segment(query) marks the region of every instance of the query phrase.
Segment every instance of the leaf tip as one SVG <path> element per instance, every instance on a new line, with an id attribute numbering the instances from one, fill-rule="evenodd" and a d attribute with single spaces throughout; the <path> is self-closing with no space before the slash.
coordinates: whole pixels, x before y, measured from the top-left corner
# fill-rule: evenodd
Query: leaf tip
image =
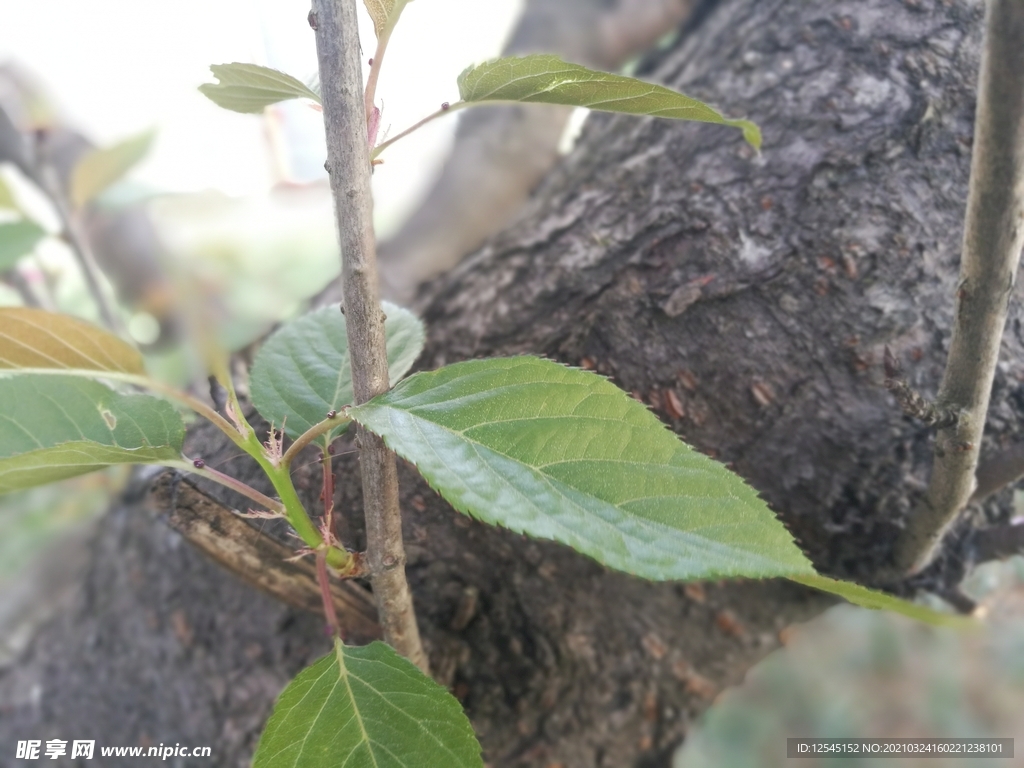
<path id="1" fill-rule="evenodd" d="M 734 124 L 741 128 L 744 138 L 751 147 L 760 153 L 762 144 L 762 136 L 760 128 L 754 122 L 744 120 L 734 122 Z"/>

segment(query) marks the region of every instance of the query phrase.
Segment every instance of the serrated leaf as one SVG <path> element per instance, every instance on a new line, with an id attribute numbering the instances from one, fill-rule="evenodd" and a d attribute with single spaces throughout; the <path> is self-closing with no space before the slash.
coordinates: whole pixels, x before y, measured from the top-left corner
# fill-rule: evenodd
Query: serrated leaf
<path id="1" fill-rule="evenodd" d="M 114 464 L 131 463 L 156 463 L 179 460 L 184 436 L 184 425 L 180 416 L 169 403 L 147 395 L 123 395 L 98 382 L 61 376 L 30 375 L 0 379 L 0 494 L 83 474 Z"/>
<path id="2" fill-rule="evenodd" d="M 445 766 L 449 768 L 481 768 L 480 747 L 460 704 L 445 690 L 382 642 L 359 648 L 336 643 L 335 651 L 301 672 L 280 695 L 256 751 L 252 768 L 420 768 L 424 766 Z"/>
<path id="3" fill-rule="evenodd" d="M 937 626 L 949 626 L 962 629 L 976 626 L 976 622 L 963 616 L 938 612 L 927 607 L 904 600 L 897 597 L 873 590 L 851 582 L 837 580 L 818 574 L 810 574 L 790 577 L 792 581 L 832 594 L 838 595 L 849 602 L 862 607 L 875 610 L 886 610 L 906 616 L 913 619 Z"/>
<path id="4" fill-rule="evenodd" d="M 23 219 L 18 221 L 0 223 L 0 272 L 6 271 L 12 267 L 24 256 L 32 252 L 36 245 L 47 235 L 46 231 L 34 222 Z"/>
<path id="5" fill-rule="evenodd" d="M 79 371 L 84 375 L 108 373 L 144 374 L 143 358 L 136 349 L 112 334 L 75 317 L 22 307 L 0 307 L 0 370 L 46 370 Z"/>
<path id="6" fill-rule="evenodd" d="M 244 113 L 259 113 L 272 104 L 297 98 L 308 98 L 320 104 L 320 96 L 306 84 L 294 77 L 274 69 L 258 65 L 234 62 L 228 64 L 212 65 L 210 69 L 219 82 L 215 84 L 203 84 L 198 89 L 218 106 L 232 111 Z"/>
<path id="7" fill-rule="evenodd" d="M 348 412 L 366 428 L 382 436 L 393 451 L 415 464 L 429 483 L 457 509 L 485 521 L 537 537 L 560 541 L 612 568 L 653 580 L 783 576 L 815 572 L 773 513 L 744 481 L 721 465 L 680 442 L 650 411 L 600 376 L 531 356 L 466 362 L 410 377 L 388 392 Z"/>
<path id="8" fill-rule="evenodd" d="M 70 198 L 75 207 L 80 207 L 93 199 L 111 185 L 123 177 L 126 173 L 146 156 L 150 149 L 155 135 L 155 131 L 148 131 L 109 147 L 92 150 L 81 158 L 73 169 L 70 184 Z"/>
<path id="9" fill-rule="evenodd" d="M 307 314 L 281 328 L 266 341 L 256 356 L 250 378 L 250 385 L 253 404 L 264 418 L 279 427 L 283 424 L 287 433 L 294 439 L 326 417 L 327 412 L 352 404 L 353 398 L 345 319 L 336 304 Z M 385 327 L 390 380 L 395 383 L 408 371 L 423 349 L 424 333 L 422 324 L 411 312 L 385 302 L 382 306 L 386 316 Z M 341 434 L 346 427 L 341 425 L 327 437 L 329 441 Z"/>
<path id="10" fill-rule="evenodd" d="M 537 54 L 519 57 L 506 57 L 468 68 L 457 78 L 461 99 L 469 103 L 493 101 L 534 102 L 588 108 L 594 110 L 641 115 L 718 124 L 740 128 L 747 142 L 757 149 L 761 147 L 760 129 L 750 121 L 728 119 L 704 103 L 662 86 L 625 76 L 598 71 L 579 65 L 568 63 L 553 55 Z"/>

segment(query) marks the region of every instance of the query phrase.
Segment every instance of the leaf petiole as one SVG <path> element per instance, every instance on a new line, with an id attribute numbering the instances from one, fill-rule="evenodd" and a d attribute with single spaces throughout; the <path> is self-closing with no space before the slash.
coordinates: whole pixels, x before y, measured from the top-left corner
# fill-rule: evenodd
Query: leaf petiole
<path id="1" fill-rule="evenodd" d="M 327 435 L 335 429 L 351 422 L 351 418 L 346 415 L 332 411 L 335 415 L 331 416 L 316 424 L 297 438 L 285 452 L 281 459 L 280 464 L 288 468 L 299 452 L 318 438 L 322 436 Z"/>
<path id="2" fill-rule="evenodd" d="M 438 118 L 473 105 L 464 101 L 460 101 L 452 104 L 447 104 L 419 121 L 395 136 L 381 143 L 371 150 L 371 161 L 375 159 L 389 146 L 401 139 L 413 133 L 430 122 Z"/>
<path id="3" fill-rule="evenodd" d="M 206 466 L 200 459 L 190 460 L 185 456 L 181 462 L 168 462 L 166 466 L 196 475 L 208 479 L 232 490 L 264 507 L 269 511 L 285 515 L 285 506 L 237 479 Z"/>

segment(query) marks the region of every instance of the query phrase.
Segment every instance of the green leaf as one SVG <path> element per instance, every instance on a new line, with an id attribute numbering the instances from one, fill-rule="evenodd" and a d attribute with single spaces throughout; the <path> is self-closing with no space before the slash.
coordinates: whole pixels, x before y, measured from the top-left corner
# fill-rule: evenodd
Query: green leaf
<path id="1" fill-rule="evenodd" d="M 457 509 L 485 521 L 534 536 L 562 542 L 612 568 L 653 580 L 813 575 L 813 569 L 774 514 L 744 481 L 721 465 L 680 442 L 651 412 L 600 376 L 533 357 L 469 361 L 408 378 L 391 391 L 349 411 L 351 417 L 384 438 L 390 448 L 418 466 L 425 479 Z"/>
<path id="2" fill-rule="evenodd" d="M 449 693 L 380 641 L 361 648 L 345 646 L 339 642 L 332 653 L 301 672 L 280 695 L 254 755 L 253 768 L 419 768 L 423 766 L 444 766 L 448 768 L 482 768 L 480 748 L 461 706 Z"/>
<path id="3" fill-rule="evenodd" d="M 46 231 L 33 222 L 23 219 L 18 221 L 0 223 L 0 272 L 6 271 L 12 267 L 24 256 L 32 252 L 36 245 L 47 235 Z"/>
<path id="4" fill-rule="evenodd" d="M 75 371 L 83 375 L 101 375 L 105 373 L 144 374 L 143 358 L 136 349 L 112 334 L 75 317 L 22 307 L 0 307 L 0 370 L 19 371 L 59 370 L 64 372 Z"/>
<path id="5" fill-rule="evenodd" d="M 157 463 L 180 460 L 184 429 L 182 419 L 169 403 L 147 395 L 123 395 L 98 382 L 61 376 L 31 375 L 0 379 L 0 493 L 43 484 L 93 471 L 113 464 L 132 463 Z"/>
<path id="6" fill-rule="evenodd" d="M 379 38 L 386 28 L 389 17 L 394 6 L 394 0 L 364 0 L 364 4 L 373 22 L 376 36 Z"/>
<path id="7" fill-rule="evenodd" d="M 856 605 L 875 610 L 888 610 L 930 624 L 940 626 L 949 626 L 962 629 L 977 626 L 975 621 L 959 615 L 943 613 L 884 593 L 869 589 L 852 582 L 841 581 L 817 574 L 790 576 L 792 581 L 829 593 L 837 595 Z"/>
<path id="8" fill-rule="evenodd" d="M 345 319 L 336 304 L 305 315 L 283 327 L 269 338 L 257 354 L 252 368 L 250 385 L 253 404 L 262 416 L 279 427 L 283 424 L 288 435 L 295 438 L 325 418 L 328 412 L 352 404 L 353 398 Z M 422 324 L 411 312 L 385 302 L 382 307 L 386 315 L 385 327 L 391 383 L 397 382 L 408 371 L 422 350 L 425 335 Z M 331 441 L 346 429 L 343 424 L 327 437 Z"/>
<path id="9" fill-rule="evenodd" d="M 741 129 L 747 142 L 757 150 L 761 146 L 760 129 L 750 121 L 728 119 L 704 103 L 659 85 L 620 75 L 607 73 L 565 62 L 556 56 L 538 54 L 519 57 L 506 57 L 468 68 L 457 79 L 462 100 L 470 103 L 491 101 L 536 102 L 587 108 L 595 110 L 719 124 Z"/>
<path id="10" fill-rule="evenodd" d="M 410 0 L 362 0 L 373 22 L 375 33 L 378 39 L 387 31 L 389 27 L 393 28 L 405 6 Z"/>
<path id="11" fill-rule="evenodd" d="M 237 63 L 212 65 L 210 69 L 219 82 L 215 84 L 203 84 L 198 89 L 218 106 L 232 111 L 244 113 L 259 113 L 272 104 L 297 98 L 308 98 L 320 104 L 320 97 L 307 85 L 296 78 L 277 70 L 257 65 Z"/>
<path id="12" fill-rule="evenodd" d="M 111 185 L 123 177 L 126 173 L 146 156 L 150 149 L 155 135 L 155 131 L 148 131 L 109 147 L 92 150 L 81 158 L 72 171 L 70 186 L 71 201 L 75 207 L 80 207 L 93 199 Z"/>

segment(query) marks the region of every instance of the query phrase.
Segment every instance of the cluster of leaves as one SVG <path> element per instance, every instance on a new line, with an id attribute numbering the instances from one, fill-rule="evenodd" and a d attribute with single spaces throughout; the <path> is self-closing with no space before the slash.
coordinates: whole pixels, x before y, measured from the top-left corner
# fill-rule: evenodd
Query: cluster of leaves
<path id="1" fill-rule="evenodd" d="M 684 444 L 641 404 L 599 375 L 531 356 L 465 362 L 403 378 L 421 351 L 424 335 L 420 322 L 402 308 L 384 305 L 392 390 L 354 407 L 344 317 L 335 306 L 313 312 L 280 329 L 258 352 L 251 374 L 252 401 L 260 414 L 294 441 L 286 453 L 272 430 L 269 449 L 241 417 L 226 369 L 214 370 L 231 395 L 225 416 L 147 376 L 138 352 L 119 338 L 76 319 L 25 308 L 0 309 L 0 419 L 0 492 L 23 488 L 122 463 L 162 464 L 219 478 L 181 455 L 185 423 L 166 400 L 128 390 L 136 386 L 166 394 L 208 417 L 264 468 L 281 501 L 250 491 L 250 497 L 287 517 L 310 550 L 327 554 L 327 562 L 343 574 L 352 558 L 314 525 L 292 486 L 289 470 L 295 446 L 315 444 L 325 453 L 353 420 L 382 437 L 393 451 L 410 462 L 455 509 L 488 523 L 568 545 L 614 569 L 655 581 L 785 577 L 873 608 L 888 608 L 928 621 L 949 623 L 952 619 L 865 588 L 820 576 L 758 494 L 727 468 Z M 299 674 L 281 695 L 254 758 L 258 768 L 334 765 L 481 765 L 479 746 L 457 700 L 383 643 L 352 649 L 337 641 L 333 652 Z M 761 135 L 751 122 L 728 119 L 706 105 L 663 87 L 570 64 L 549 55 L 501 59 L 468 69 L 458 79 L 461 101 L 444 110 L 494 101 L 539 102 L 714 123 L 739 128 L 748 142 L 758 148 Z M 221 107 L 256 113 L 273 103 L 292 98 L 319 99 L 317 91 L 291 76 L 251 64 L 213 66 L 218 82 L 201 90 Z M 76 205 L 90 199 L 145 149 L 139 140 L 87 161 L 71 187 Z M 390 34 L 405 1 L 375 0 L 368 3 L 378 36 Z M 21 231 L 8 242 L 29 242 L 33 234 Z"/>

